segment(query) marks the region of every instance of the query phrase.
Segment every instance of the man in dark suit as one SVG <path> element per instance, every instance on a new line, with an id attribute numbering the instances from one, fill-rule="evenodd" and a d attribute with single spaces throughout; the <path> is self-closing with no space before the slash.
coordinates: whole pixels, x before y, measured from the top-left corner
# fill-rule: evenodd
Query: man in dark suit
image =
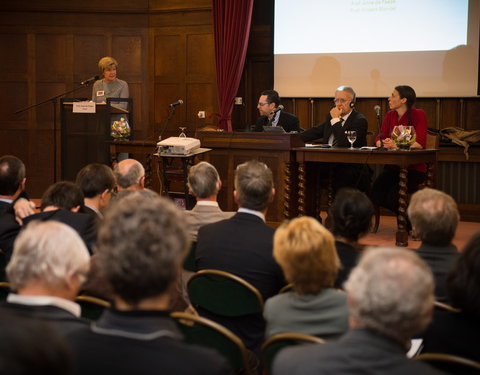
<path id="1" fill-rule="evenodd" d="M 231 373 L 226 361 L 217 353 L 205 348 L 190 346 L 182 342 L 182 336 L 175 323 L 169 316 L 169 292 L 175 283 L 177 274 L 189 243 L 187 235 L 183 226 L 184 218 L 181 212 L 170 202 L 165 199 L 157 197 L 149 199 L 139 192 L 133 192 L 113 204 L 106 213 L 99 232 L 98 250 L 96 261 L 108 284 L 112 286 L 114 304 L 91 327 L 72 332 L 68 339 L 72 343 L 76 360 L 75 374 L 160 374 L 218 375 Z"/>
<path id="2" fill-rule="evenodd" d="M 362 147 L 367 145 L 366 137 L 368 129 L 368 123 L 364 115 L 356 111 L 354 108 L 356 97 L 355 91 L 350 86 L 340 86 L 335 90 L 334 106 L 330 111 L 323 123 L 307 130 L 300 134 L 300 138 L 305 142 L 309 142 L 314 140 L 321 139 L 322 144 L 328 144 L 333 147 L 348 148 L 350 144 L 347 138 L 346 131 L 356 131 L 356 139 L 352 146 L 357 147 Z M 364 192 L 368 192 L 371 182 L 372 170 L 366 165 L 342 163 L 330 165 L 332 176 L 332 186 L 334 193 L 344 187 L 349 187 L 356 188 Z M 314 167 L 309 167 L 310 174 L 316 173 L 328 175 L 329 171 L 313 171 Z"/>
<path id="3" fill-rule="evenodd" d="M 23 319 L 43 321 L 51 326 L 61 334 L 65 335 L 77 327 L 88 326 L 87 322 L 80 319 L 80 306 L 73 302 L 88 271 L 90 258 L 86 247 L 76 232 L 65 224 L 54 221 L 31 223 L 20 233 L 16 241 L 12 258 L 7 267 L 7 273 L 11 288 L 17 292 L 8 295 L 7 302 L 0 305 L 0 311 L 9 311 Z"/>
<path id="4" fill-rule="evenodd" d="M 460 217 L 456 203 L 452 197 L 441 191 L 427 188 L 418 191 L 413 194 L 408 209 L 408 215 L 412 225 L 412 229 L 422 242 L 416 252 L 430 267 L 433 273 L 435 282 L 435 296 L 437 300 L 447 302 L 446 284 L 447 276 L 449 272 L 455 264 L 459 255 L 456 247 L 452 243 Z"/>
<path id="5" fill-rule="evenodd" d="M 275 193 L 271 170 L 263 163 L 254 160 L 242 164 L 237 167 L 235 174 L 235 185 L 234 198 L 239 207 L 238 211 L 232 218 L 203 226 L 199 229 L 197 242 L 196 259 L 197 269 L 217 269 L 232 273 L 244 279 L 257 288 L 265 299 L 275 295 L 285 283 L 283 274 L 279 266 L 275 261 L 272 254 L 274 229 L 265 224 L 265 216 L 268 204 L 272 201 Z M 226 326 L 242 338 L 250 349 L 256 351 L 263 340 L 264 335 L 265 323 L 261 315 L 236 318 L 226 318 L 202 312 L 209 317 Z"/>
<path id="6" fill-rule="evenodd" d="M 42 197 L 41 208 L 41 212 L 27 217 L 23 219 L 23 225 L 26 226 L 30 223 L 36 220 L 44 221 L 55 220 L 66 224 L 75 229 L 83 240 L 90 253 L 93 253 L 93 244 L 95 243 L 97 234 L 97 224 L 92 216 L 81 212 L 84 202 L 83 194 L 79 187 L 72 182 L 60 181 L 50 186 Z"/>
<path id="7" fill-rule="evenodd" d="M 278 92 L 274 90 L 266 90 L 261 93 L 257 106 L 260 116 L 256 121 L 255 130 L 257 132 L 263 132 L 263 126 L 280 126 L 287 132 L 295 131 L 296 132 L 300 132 L 299 119 L 293 114 L 286 112 L 279 108 L 280 102 L 280 98 Z"/>
<path id="8" fill-rule="evenodd" d="M 0 158 L 0 215 L 1 215 L 10 210 L 12 202 L 19 197 L 24 190 L 26 181 L 25 174 L 25 166 L 21 160 L 14 156 L 10 155 L 5 155 Z"/>
<path id="9" fill-rule="evenodd" d="M 345 286 L 347 291 L 350 316 L 350 330 L 337 340 L 317 345 L 301 345 L 283 350 L 274 358 L 273 373 L 277 375 L 359 374 L 390 374 L 394 375 L 415 374 L 437 375 L 441 373 L 424 363 L 407 358 L 406 353 L 411 344 L 411 338 L 421 333 L 430 322 L 433 309 L 433 278 L 428 266 L 412 252 L 396 248 L 373 248 L 367 250 L 361 259 L 359 264 L 351 273 Z"/>

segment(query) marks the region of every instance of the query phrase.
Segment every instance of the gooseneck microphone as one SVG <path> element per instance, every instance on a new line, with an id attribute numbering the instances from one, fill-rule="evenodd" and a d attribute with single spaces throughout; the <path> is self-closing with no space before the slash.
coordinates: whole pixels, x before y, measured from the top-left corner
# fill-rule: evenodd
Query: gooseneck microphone
<path id="1" fill-rule="evenodd" d="M 80 83 L 81 85 L 85 85 L 87 86 L 93 82 L 95 82 L 95 81 L 100 79 L 100 77 L 101 76 L 98 75 L 94 76 L 88 79 L 81 82 Z"/>
<path id="2" fill-rule="evenodd" d="M 380 120 L 380 116 L 381 108 L 379 105 L 375 105 L 374 108 L 375 114 L 376 112 L 377 124 L 377 128 L 379 136 L 380 144 L 380 146 L 375 149 L 377 150 L 386 150 L 384 146 L 382 137 Z"/>
<path id="3" fill-rule="evenodd" d="M 283 105 L 279 105 L 279 106 L 274 109 L 274 110 L 270 112 L 270 114 L 274 114 L 278 112 L 279 111 L 284 109 L 284 106 Z"/>
<path id="4" fill-rule="evenodd" d="M 181 101 L 180 99 L 175 102 L 168 105 L 171 107 L 175 107 L 179 105 L 182 105 L 184 103 L 182 99 Z"/>

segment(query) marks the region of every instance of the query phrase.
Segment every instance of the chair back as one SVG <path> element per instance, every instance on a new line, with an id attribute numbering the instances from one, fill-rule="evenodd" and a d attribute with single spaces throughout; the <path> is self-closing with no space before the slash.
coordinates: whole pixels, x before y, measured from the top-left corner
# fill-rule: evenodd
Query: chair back
<path id="1" fill-rule="evenodd" d="M 292 283 L 290 283 L 282 287 L 278 293 L 279 294 L 288 292 L 293 290 L 294 288 L 294 284 Z"/>
<path id="2" fill-rule="evenodd" d="M 6 300 L 8 295 L 11 291 L 9 283 L 4 281 L 1 281 L 0 284 L 0 301 L 4 301 Z"/>
<path id="3" fill-rule="evenodd" d="M 98 319 L 107 308 L 110 307 L 110 303 L 107 301 L 96 297 L 85 295 L 81 295 L 76 297 L 75 302 L 81 306 L 81 316 L 86 319 L 94 321 Z"/>
<path id="4" fill-rule="evenodd" d="M 219 324 L 208 319 L 194 315 L 180 312 L 174 312 L 170 315 L 175 321 L 179 330 L 183 333 L 185 342 L 189 344 L 198 345 L 216 350 L 219 354 L 226 358 L 236 373 L 249 373 L 248 352 L 241 339 L 226 328 Z"/>
<path id="5" fill-rule="evenodd" d="M 232 317 L 241 316 L 263 312 L 263 298 L 258 290 L 248 282 L 237 276 L 227 272 L 216 270 L 202 270 L 195 273 L 189 280 L 187 285 L 188 295 L 191 303 L 194 308 L 200 307 L 212 313 L 223 316 Z"/>
<path id="6" fill-rule="evenodd" d="M 464 375 L 473 374 L 480 374 L 480 362 L 475 361 L 470 359 L 454 355 L 447 354 L 443 353 L 425 353 L 414 357 L 415 360 L 419 360 L 425 362 L 438 369 L 448 374 L 460 374 Z"/>
<path id="7" fill-rule="evenodd" d="M 190 248 L 188 253 L 185 258 L 183 264 L 183 269 L 187 271 L 194 272 L 196 271 L 195 255 L 197 242 L 193 241 Z"/>
<path id="8" fill-rule="evenodd" d="M 286 347 L 291 346 L 302 344 L 321 344 L 326 342 L 323 339 L 318 337 L 306 334 L 296 333 L 284 333 L 282 334 L 278 334 L 271 337 L 265 341 L 261 348 L 262 358 L 266 374 L 271 374 L 272 366 L 273 361 L 275 357 L 280 351 Z"/>
<path id="9" fill-rule="evenodd" d="M 457 313 L 461 312 L 461 310 L 450 305 L 442 302 L 436 301 L 434 301 L 434 308 L 438 310 L 443 310 L 452 312 Z"/>

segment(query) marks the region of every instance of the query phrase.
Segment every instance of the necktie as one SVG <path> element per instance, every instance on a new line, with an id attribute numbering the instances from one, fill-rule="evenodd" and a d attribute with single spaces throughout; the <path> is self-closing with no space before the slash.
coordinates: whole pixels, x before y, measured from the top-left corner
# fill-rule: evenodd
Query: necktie
<path id="1" fill-rule="evenodd" d="M 336 147 L 338 143 L 338 139 L 341 132 L 343 131 L 342 124 L 344 120 L 343 118 L 340 118 L 340 121 L 339 121 L 332 126 L 332 134 L 333 138 L 332 145 L 334 147 Z"/>

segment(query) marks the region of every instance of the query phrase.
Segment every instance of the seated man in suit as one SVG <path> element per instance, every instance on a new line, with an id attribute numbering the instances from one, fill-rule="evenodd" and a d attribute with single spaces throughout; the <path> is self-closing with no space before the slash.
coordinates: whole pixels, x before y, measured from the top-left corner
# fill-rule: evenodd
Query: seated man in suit
<path id="1" fill-rule="evenodd" d="M 114 168 L 114 174 L 116 179 L 118 191 L 129 190 L 143 190 L 145 183 L 145 169 L 141 163 L 134 159 L 124 159 L 116 164 Z"/>
<path id="2" fill-rule="evenodd" d="M 80 319 L 80 306 L 73 302 L 86 276 L 89 266 L 89 255 L 86 247 L 76 232 L 67 225 L 54 221 L 40 222 L 31 222 L 21 233 L 16 240 L 12 258 L 6 269 L 11 288 L 17 293 L 10 293 L 7 298 L 7 302 L 1 305 L 0 310 L 13 312 L 17 317 L 40 320 L 49 324 L 61 334 L 65 335 L 76 327 L 82 326 L 87 327 L 87 323 Z"/>
<path id="3" fill-rule="evenodd" d="M 194 208 L 185 212 L 189 226 L 189 234 L 192 240 L 196 241 L 198 230 L 203 225 L 230 218 L 235 212 L 225 212 L 220 209 L 217 201 L 217 197 L 222 185 L 219 175 L 215 167 L 207 162 L 203 161 L 190 168 L 188 178 L 188 186 L 191 194 L 195 196 L 196 200 L 196 204 Z"/>
<path id="4" fill-rule="evenodd" d="M 276 356 L 273 366 L 273 373 L 277 375 L 342 374 L 441 374 L 422 362 L 408 359 L 406 353 L 410 346 L 410 339 L 423 331 L 430 321 L 433 309 L 433 280 L 431 272 L 425 262 L 413 253 L 404 249 L 373 248 L 366 251 L 359 264 L 351 273 L 345 286 L 347 292 L 350 316 L 350 330 L 336 341 L 318 345 L 299 346 L 285 349 Z"/>
<path id="5" fill-rule="evenodd" d="M 265 164 L 258 161 L 252 160 L 238 166 L 235 173 L 235 183 L 234 198 L 239 207 L 238 212 L 229 219 L 206 225 L 200 228 L 198 234 L 196 257 L 196 265 L 198 270 L 205 269 L 216 269 L 232 273 L 244 279 L 257 288 L 265 299 L 277 294 L 285 283 L 285 279 L 279 266 L 273 258 L 273 241 L 274 229 L 265 224 L 265 220 L 268 204 L 272 202 L 275 193 L 273 182 L 272 172 Z M 256 351 L 264 338 L 265 324 L 262 315 L 236 318 L 227 318 L 215 315 L 202 311 L 204 315 L 226 326 L 243 339 L 249 349 Z"/>
<path id="6" fill-rule="evenodd" d="M 97 262 L 106 280 L 112 287 L 114 304 L 90 327 L 73 332 L 69 338 L 73 345 L 76 362 L 75 374 L 185 374 L 230 374 L 227 363 L 219 354 L 207 349 L 184 344 L 175 323 L 169 316 L 169 291 L 174 285 L 189 242 L 183 225 L 184 219 L 183 214 L 171 202 L 159 197 L 148 199 L 139 192 L 133 192 L 120 200 L 114 202 L 107 212 L 99 232 Z"/>
<path id="7" fill-rule="evenodd" d="M 91 215 L 97 220 L 103 218 L 103 214 L 102 212 L 107 206 L 110 200 L 112 192 L 116 185 L 115 177 L 110 167 L 106 165 L 98 163 L 92 163 L 82 168 L 78 173 L 76 177 L 76 183 L 82 190 L 84 197 L 84 206 L 81 211 Z"/>
<path id="8" fill-rule="evenodd" d="M 256 121 L 255 130 L 257 132 L 263 132 L 263 126 L 280 126 L 287 132 L 295 131 L 296 132 L 300 132 L 299 119 L 293 114 L 286 112 L 279 108 L 280 102 L 280 98 L 278 92 L 274 90 L 266 90 L 261 93 L 257 106 L 260 116 Z"/>
<path id="9" fill-rule="evenodd" d="M 77 185 L 71 182 L 65 181 L 60 181 L 50 186 L 46 191 L 42 197 L 41 206 L 41 212 L 26 217 L 23 221 L 24 226 L 36 220 L 44 221 L 55 220 L 66 224 L 76 230 L 85 243 L 90 253 L 93 253 L 93 246 L 96 240 L 97 232 L 97 224 L 94 218 L 90 215 L 81 212 L 84 202 L 83 193 Z"/>
<path id="10" fill-rule="evenodd" d="M 322 143 L 337 147 L 346 148 L 351 146 L 345 133 L 347 131 L 356 131 L 356 140 L 353 144 L 354 147 L 362 147 L 367 145 L 366 137 L 368 129 L 368 122 L 364 115 L 355 110 L 356 93 L 350 86 L 340 86 L 335 90 L 334 106 L 326 117 L 324 122 L 301 133 L 300 138 L 305 142 L 321 139 Z M 371 182 L 372 170 L 366 165 L 342 163 L 331 165 L 332 171 L 332 188 L 334 193 L 344 187 L 349 187 L 356 188 L 364 192 L 368 192 Z M 326 171 L 316 172 L 309 168 L 310 174 L 314 173 L 329 174 Z"/>
<path id="11" fill-rule="evenodd" d="M 435 296 L 437 300 L 446 302 L 446 282 L 448 273 L 453 267 L 457 259 L 459 254 L 456 247 L 452 243 L 460 217 L 456 203 L 452 197 L 441 191 L 429 188 L 425 188 L 416 192 L 412 195 L 408 210 L 408 215 L 412 224 L 412 229 L 422 242 L 416 252 L 430 267 L 433 273 L 435 281 Z"/>

